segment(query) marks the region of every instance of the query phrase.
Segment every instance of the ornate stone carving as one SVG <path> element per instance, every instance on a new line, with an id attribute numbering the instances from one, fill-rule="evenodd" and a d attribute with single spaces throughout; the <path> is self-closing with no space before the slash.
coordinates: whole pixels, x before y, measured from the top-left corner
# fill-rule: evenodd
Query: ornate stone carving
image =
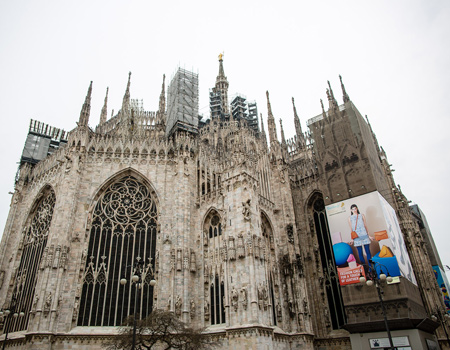
<path id="1" fill-rule="evenodd" d="M 234 237 L 229 236 L 229 241 L 228 256 L 230 261 L 236 260 L 236 256 L 235 241 Z"/>
<path id="2" fill-rule="evenodd" d="M 54 251 L 54 245 L 51 245 L 49 248 L 48 252 L 47 257 L 46 267 L 50 268 L 52 267 Z"/>
<path id="3" fill-rule="evenodd" d="M 288 301 L 288 308 L 290 317 L 293 318 L 295 315 L 295 311 L 294 302 L 291 297 Z"/>
<path id="4" fill-rule="evenodd" d="M 53 263 L 52 268 L 57 268 L 59 266 L 59 262 L 61 251 L 61 245 L 56 246 L 55 255 Z"/>
<path id="5" fill-rule="evenodd" d="M 170 261 L 171 263 L 170 270 L 173 271 L 175 269 L 176 259 L 175 249 L 172 249 L 171 252 L 171 257 Z"/>
<path id="6" fill-rule="evenodd" d="M 38 302 L 40 298 L 38 294 L 36 294 L 33 300 L 32 309 L 32 310 L 36 310 Z"/>
<path id="7" fill-rule="evenodd" d="M 245 310 L 247 309 L 248 303 L 248 292 L 246 287 L 242 287 L 244 288 L 241 288 L 241 302 L 244 309 Z"/>
<path id="8" fill-rule="evenodd" d="M 303 312 L 304 314 L 308 314 L 309 310 L 308 309 L 308 303 L 306 297 L 304 297 L 303 300 Z"/>
<path id="9" fill-rule="evenodd" d="M 266 259 L 266 247 L 263 240 L 262 240 L 260 236 L 258 239 L 259 251 L 259 257 L 262 261 Z"/>
<path id="10" fill-rule="evenodd" d="M 185 249 L 184 253 L 183 262 L 183 266 L 184 270 L 188 270 L 190 269 L 189 258 L 189 253 L 187 249 Z"/>
<path id="11" fill-rule="evenodd" d="M 59 263 L 59 267 L 64 269 L 64 271 L 67 267 L 67 259 L 69 248 L 67 246 L 63 246 Z"/>
<path id="12" fill-rule="evenodd" d="M 237 250 L 238 258 L 245 258 L 245 254 L 244 239 L 242 234 L 241 232 L 238 236 Z"/>
<path id="13" fill-rule="evenodd" d="M 77 318 L 78 314 L 79 304 L 79 299 L 77 296 L 75 299 L 73 313 L 72 317 L 72 321 L 75 322 Z"/>
<path id="14" fill-rule="evenodd" d="M 208 246 L 208 240 L 209 242 L 208 234 L 207 230 L 203 230 L 203 244 L 204 246 Z"/>
<path id="15" fill-rule="evenodd" d="M 226 262 L 227 260 L 227 248 L 226 241 L 225 238 L 222 242 L 221 249 L 221 257 L 223 262 Z"/>
<path id="16" fill-rule="evenodd" d="M 286 227 L 286 233 L 288 238 L 288 242 L 292 244 L 294 244 L 293 224 L 288 224 Z"/>
<path id="17" fill-rule="evenodd" d="M 177 271 L 181 271 L 182 269 L 182 251 L 181 249 L 177 249 L 177 254 L 176 269 Z"/>
<path id="18" fill-rule="evenodd" d="M 190 256 L 190 272 L 195 273 L 197 269 L 196 262 L 196 256 L 194 251 L 192 250 L 191 249 Z"/>
<path id="19" fill-rule="evenodd" d="M 231 301 L 232 307 L 233 307 L 236 312 L 238 308 L 238 302 L 239 298 L 237 290 L 233 287 L 232 291 L 231 292 Z"/>
<path id="20" fill-rule="evenodd" d="M 264 284 L 260 284 L 258 287 L 258 305 L 260 310 L 262 309 L 267 310 L 268 302 L 268 292 L 266 287 Z"/>
<path id="21" fill-rule="evenodd" d="M 52 300 L 53 297 L 51 292 L 49 292 L 46 297 L 44 305 L 44 313 L 48 313 L 49 312 L 51 308 Z"/>
<path id="22" fill-rule="evenodd" d="M 277 318 L 280 319 L 282 318 L 282 308 L 280 304 L 281 303 L 277 303 L 276 309 L 277 313 Z"/>
<path id="23" fill-rule="evenodd" d="M 288 254 L 286 254 L 280 258 L 280 268 L 284 276 L 290 276 L 292 273 L 290 260 Z"/>
<path id="24" fill-rule="evenodd" d="M 194 300 L 195 299 L 191 299 L 190 304 L 190 317 L 192 320 L 195 316 L 196 306 Z"/>
<path id="25" fill-rule="evenodd" d="M 175 313 L 177 317 L 180 317 L 181 315 L 182 304 L 182 300 L 180 296 L 178 295 L 177 294 L 175 305 Z"/>
<path id="26" fill-rule="evenodd" d="M 248 221 L 252 218 L 250 217 L 251 213 L 250 207 L 251 205 L 251 199 L 246 200 L 248 201 L 242 202 L 242 213 L 244 217 L 244 220 Z"/>
<path id="27" fill-rule="evenodd" d="M 249 231 L 247 234 L 246 244 L 247 242 L 247 251 L 249 256 L 253 255 L 253 240 L 251 235 Z"/>
<path id="28" fill-rule="evenodd" d="M 256 259 L 259 259 L 260 255 L 260 248 L 259 241 L 256 235 L 253 235 L 254 251 L 254 255 Z"/>
<path id="29" fill-rule="evenodd" d="M 205 321 L 209 321 L 210 315 L 210 306 L 208 300 L 208 296 L 205 296 L 204 311 L 204 315 Z"/>
<path id="30" fill-rule="evenodd" d="M 303 277 L 304 273 L 304 269 L 302 261 L 301 256 L 300 254 L 296 254 L 296 264 L 297 270 L 299 274 L 300 277 Z"/>

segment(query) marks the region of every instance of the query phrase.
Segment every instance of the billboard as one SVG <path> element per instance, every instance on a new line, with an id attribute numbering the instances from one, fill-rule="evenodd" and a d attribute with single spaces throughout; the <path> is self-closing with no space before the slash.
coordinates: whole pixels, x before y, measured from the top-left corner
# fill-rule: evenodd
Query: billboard
<path id="1" fill-rule="evenodd" d="M 395 211 L 385 199 L 377 191 L 325 206 L 333 247 L 333 251 L 341 285 L 359 283 L 360 274 L 366 275 L 368 267 L 368 260 L 372 259 L 375 262 L 377 273 L 389 273 L 392 277 L 403 276 L 413 283 L 417 284 Z"/>
<path id="2" fill-rule="evenodd" d="M 449 283 L 446 275 L 442 269 L 437 265 L 433 266 L 434 273 L 438 283 L 440 289 L 443 296 L 444 301 L 447 313 L 449 313 L 450 315 L 450 306 L 449 287 Z"/>

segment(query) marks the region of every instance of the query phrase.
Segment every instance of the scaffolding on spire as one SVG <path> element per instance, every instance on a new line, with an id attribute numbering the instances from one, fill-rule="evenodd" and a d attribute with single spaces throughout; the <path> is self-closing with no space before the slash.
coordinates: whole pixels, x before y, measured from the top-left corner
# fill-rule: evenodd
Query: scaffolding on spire
<path id="1" fill-rule="evenodd" d="M 166 135 L 170 136 L 171 135 L 178 130 L 187 131 L 196 134 L 198 133 L 199 109 L 199 87 L 198 74 L 186 70 L 179 67 L 168 88 L 168 99 L 166 131 Z"/>

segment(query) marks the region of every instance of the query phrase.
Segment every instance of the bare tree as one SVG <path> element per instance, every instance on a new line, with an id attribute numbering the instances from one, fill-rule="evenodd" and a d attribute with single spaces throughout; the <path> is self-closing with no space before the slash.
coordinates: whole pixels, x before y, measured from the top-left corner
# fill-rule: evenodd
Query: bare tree
<path id="1" fill-rule="evenodd" d="M 160 310 L 154 310 L 148 317 L 142 320 L 137 320 L 136 327 L 136 350 L 162 349 L 203 350 L 213 348 L 217 343 L 204 333 L 204 329 L 198 329 L 190 327 L 180 320 L 171 312 Z M 133 324 L 134 320 L 133 316 L 129 316 L 124 322 L 120 328 L 118 336 L 113 337 L 105 343 L 106 350 L 131 349 L 133 336 Z"/>

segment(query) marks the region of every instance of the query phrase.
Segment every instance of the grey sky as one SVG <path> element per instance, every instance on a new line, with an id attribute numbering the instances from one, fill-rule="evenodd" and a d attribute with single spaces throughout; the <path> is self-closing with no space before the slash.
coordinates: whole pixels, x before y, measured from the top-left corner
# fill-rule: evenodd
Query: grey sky
<path id="1" fill-rule="evenodd" d="M 4 228 L 17 167 L 31 118 L 68 130 L 74 129 L 90 81 L 94 80 L 90 124 L 93 128 L 98 122 L 106 88 L 110 87 L 108 113 L 119 110 L 126 84 L 128 71 L 132 71 L 131 97 L 143 99 L 146 110 L 157 110 L 163 73 L 169 81 L 178 66 L 198 72 L 200 80 L 200 112 L 208 116 L 208 89 L 213 86 L 218 72 L 217 54 L 224 51 L 224 68 L 230 84 L 230 95 L 238 92 L 258 102 L 258 110 L 267 118 L 265 91 L 269 90 L 273 112 L 276 119 L 282 118 L 286 137 L 292 137 L 294 133 L 291 97 L 295 98 L 304 131 L 306 120 L 320 113 L 320 98 L 327 105 L 325 91 L 329 79 L 338 100 L 342 102 L 338 75 L 342 74 L 348 94 L 361 113 L 368 116 L 379 142 L 383 146 L 395 170 L 395 178 L 408 198 L 419 205 L 426 215 L 444 264 L 450 264 L 446 202 L 450 195 L 447 183 L 450 160 L 447 131 L 450 126 L 448 107 L 450 67 L 450 2 L 446 1 L 227 1 L 222 3 L 207 1 L 72 1 L 3 1 L 0 5 L 0 103 L 3 126 L 0 131 L 1 150 L 3 155 L 0 189 L 0 226 Z"/>

